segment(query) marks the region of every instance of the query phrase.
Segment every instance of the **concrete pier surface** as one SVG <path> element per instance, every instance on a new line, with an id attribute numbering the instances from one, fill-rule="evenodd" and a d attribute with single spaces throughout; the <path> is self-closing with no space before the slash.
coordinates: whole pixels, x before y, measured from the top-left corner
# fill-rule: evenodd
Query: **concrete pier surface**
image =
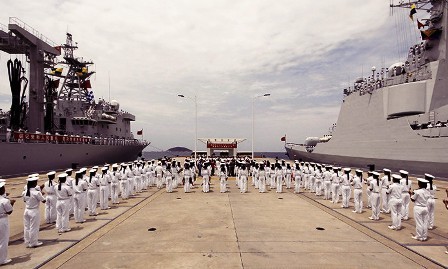
<path id="1" fill-rule="evenodd" d="M 367 219 L 372 212 L 366 208 L 362 214 L 353 214 L 353 203 L 346 209 L 307 192 L 295 195 L 292 189 L 285 189 L 279 194 L 267 187 L 267 193 L 260 193 L 253 186 L 249 186 L 249 193 L 241 194 L 235 184 L 234 178 L 228 178 L 228 193 L 220 193 L 217 178 L 213 177 L 210 193 L 202 193 L 199 180 L 191 193 L 184 193 L 181 187 L 170 194 L 154 187 L 128 200 L 121 200 L 120 204 L 104 211 L 98 209 L 99 215 L 95 217 L 86 217 L 88 222 L 77 224 L 70 220 L 72 231 L 59 235 L 53 225 L 42 224 L 39 239 L 45 244 L 37 248 L 26 248 L 23 242 L 23 202 L 19 198 L 10 217 L 11 236 L 8 256 L 14 261 L 2 268 L 231 268 L 382 268 L 389 266 L 396 268 L 442 268 L 448 266 L 448 256 L 445 252 L 448 246 L 448 212 L 442 203 L 448 183 L 444 181 L 434 182 L 438 187 L 436 205 L 435 229 L 429 232 L 429 241 L 421 242 L 410 238 L 416 232 L 411 203 L 410 220 L 404 221 L 402 230 L 394 231 L 386 228 L 391 223 L 390 214 L 381 214 L 380 222 Z M 7 190 L 12 198 L 16 197 L 23 188 L 23 179 L 8 180 Z M 41 210 L 43 219 L 43 204 Z"/>

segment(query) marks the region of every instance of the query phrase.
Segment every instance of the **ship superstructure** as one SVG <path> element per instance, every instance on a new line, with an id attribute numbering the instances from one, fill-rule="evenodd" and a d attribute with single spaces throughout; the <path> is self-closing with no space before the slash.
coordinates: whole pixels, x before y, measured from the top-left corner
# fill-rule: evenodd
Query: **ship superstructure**
<path id="1" fill-rule="evenodd" d="M 401 2 L 397 5 L 391 4 L 392 8 L 409 8 L 411 20 L 417 10 L 429 11 L 430 17 L 421 21 L 416 20 L 422 36 L 422 42 L 410 46 L 407 59 L 378 70 L 374 66 L 370 77 L 357 79 L 352 87 L 344 89 L 344 98 L 336 125 L 331 135 L 324 138 L 312 137 L 308 138 L 302 144 L 286 143 L 286 150 L 290 158 L 359 167 L 375 164 L 377 168 L 406 169 L 416 174 L 431 173 L 438 176 L 448 177 L 448 97 L 447 32 L 447 2 L 443 0 Z"/>
<path id="2" fill-rule="evenodd" d="M 93 63 L 76 56 L 74 52 L 78 48 L 71 34 L 67 33 L 65 44 L 59 46 L 26 24 L 16 18 L 10 18 L 9 26 L 0 26 L 0 49 L 10 54 L 24 54 L 29 64 L 29 75 L 24 67 L 26 64 L 17 59 L 8 61 L 8 71 L 12 95 L 11 110 L 0 113 L 0 164 L 0 176 L 21 174 L 73 166 L 127 161 L 137 158 L 149 143 L 141 140 L 135 139 L 131 131 L 131 122 L 135 120 L 135 116 L 121 108 L 116 100 L 107 101 L 103 99 L 95 100 L 91 86 L 90 78 L 95 73 L 89 69 Z M 57 60 L 63 52 L 63 60 Z"/>

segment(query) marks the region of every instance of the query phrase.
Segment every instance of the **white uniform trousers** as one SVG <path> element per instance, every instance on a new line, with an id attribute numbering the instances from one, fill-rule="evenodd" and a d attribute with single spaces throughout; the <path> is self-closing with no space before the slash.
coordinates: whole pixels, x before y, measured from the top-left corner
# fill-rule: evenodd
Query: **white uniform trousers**
<path id="1" fill-rule="evenodd" d="M 285 178 L 285 180 L 286 188 L 289 189 L 291 188 L 291 175 L 289 174 L 287 174 Z"/>
<path id="2" fill-rule="evenodd" d="M 2 216 L 4 217 L 0 217 L 0 264 L 4 263 L 8 258 L 8 246 L 10 233 L 8 216 Z"/>
<path id="3" fill-rule="evenodd" d="M 276 179 L 276 192 L 278 193 L 282 193 L 283 182 L 282 181 L 282 176 L 277 176 Z"/>
<path id="4" fill-rule="evenodd" d="M 160 189 L 163 187 L 162 176 L 160 175 L 157 176 L 157 182 L 156 180 L 157 184 L 157 188 Z"/>
<path id="5" fill-rule="evenodd" d="M 389 198 L 391 196 L 387 193 L 387 189 L 386 188 L 382 188 L 381 190 L 381 194 L 382 204 L 381 211 L 385 213 L 389 213 L 390 212 L 389 203 Z"/>
<path id="6" fill-rule="evenodd" d="M 435 203 L 435 199 L 433 198 L 429 198 L 427 202 L 428 216 L 428 225 L 427 223 L 428 229 L 433 229 L 434 225 L 434 221 Z"/>
<path id="7" fill-rule="evenodd" d="M 246 176 L 242 176 L 241 179 L 241 190 L 240 188 L 241 193 L 246 193 L 247 191 L 247 178 Z"/>
<path id="8" fill-rule="evenodd" d="M 87 204 L 90 216 L 95 215 L 96 215 L 96 211 L 97 201 L 96 191 L 94 190 L 90 190 L 90 188 L 87 192 Z"/>
<path id="9" fill-rule="evenodd" d="M 46 198 L 45 209 L 45 219 L 47 224 L 51 223 L 56 222 L 56 205 L 57 199 L 55 194 L 47 194 Z"/>
<path id="10" fill-rule="evenodd" d="M 112 183 L 111 186 L 111 198 L 112 204 L 117 204 L 119 203 L 118 199 L 119 191 L 119 183 Z"/>
<path id="11" fill-rule="evenodd" d="M 261 177 L 258 179 L 258 183 L 259 191 L 260 193 L 264 193 L 266 190 L 266 179 L 265 177 Z"/>
<path id="12" fill-rule="evenodd" d="M 368 187 L 366 191 L 367 199 L 367 208 L 371 208 L 371 196 L 372 192 Z"/>
<path id="13" fill-rule="evenodd" d="M 301 183 L 300 176 L 296 176 L 295 179 L 295 184 L 294 193 L 300 193 L 300 187 Z"/>
<path id="14" fill-rule="evenodd" d="M 166 179 L 166 191 L 167 193 L 171 193 L 172 191 L 172 178 L 171 176 L 167 176 Z"/>
<path id="15" fill-rule="evenodd" d="M 270 189 L 274 189 L 276 186 L 276 177 L 275 175 L 271 175 L 270 178 Z"/>
<path id="16" fill-rule="evenodd" d="M 355 188 L 354 191 L 354 206 L 356 213 L 362 213 L 363 204 L 362 197 L 362 190 L 360 187 L 359 189 Z"/>
<path id="17" fill-rule="evenodd" d="M 331 198 L 331 181 L 324 181 L 324 200 L 330 200 Z"/>
<path id="18" fill-rule="evenodd" d="M 409 212 L 410 198 L 410 194 L 407 192 L 403 192 L 402 195 L 403 202 L 402 211 L 401 215 L 403 220 L 408 220 L 409 218 Z"/>
<path id="19" fill-rule="evenodd" d="M 120 183 L 121 198 L 124 199 L 128 199 L 128 192 L 127 187 L 128 183 L 126 179 L 125 180 L 121 180 Z"/>
<path id="20" fill-rule="evenodd" d="M 351 191 L 350 186 L 346 185 L 342 185 L 342 207 L 344 208 L 348 208 L 349 206 L 349 202 Z"/>
<path id="21" fill-rule="evenodd" d="M 64 232 L 69 230 L 69 221 L 70 199 L 62 200 L 58 199 L 56 209 L 57 207 L 57 220 L 56 227 L 58 228 L 59 232 Z"/>
<path id="22" fill-rule="evenodd" d="M 332 203 L 338 203 L 339 199 L 339 195 L 340 185 L 337 183 L 332 183 Z"/>
<path id="23" fill-rule="evenodd" d="M 38 242 L 38 237 L 40 222 L 40 216 L 39 207 L 32 209 L 25 209 L 24 214 L 24 241 L 26 245 L 31 246 L 36 246 Z"/>
<path id="24" fill-rule="evenodd" d="M 388 208 L 389 208 L 391 213 L 392 225 L 393 227 L 398 229 L 401 228 L 401 219 L 402 203 L 402 199 L 397 199 L 393 198 L 389 200 L 389 204 Z"/>
<path id="25" fill-rule="evenodd" d="M 75 222 L 79 223 L 84 222 L 85 200 L 84 202 L 85 197 L 84 192 L 82 193 L 75 193 L 74 196 L 74 216 Z"/>
<path id="26" fill-rule="evenodd" d="M 221 193 L 225 193 L 227 189 L 226 185 L 226 181 L 225 179 L 221 179 L 220 182 L 220 191 Z"/>
<path id="27" fill-rule="evenodd" d="M 189 177 L 185 177 L 184 180 L 185 181 L 184 184 L 184 191 L 185 193 L 189 193 L 190 191 L 190 181 Z"/>
<path id="28" fill-rule="evenodd" d="M 322 183 L 321 178 L 320 180 L 316 180 L 315 183 L 315 190 L 316 196 L 321 196 L 322 194 Z"/>
<path id="29" fill-rule="evenodd" d="M 372 212 L 372 214 L 371 218 L 374 220 L 379 220 L 380 210 L 380 194 L 376 192 L 372 192 L 370 196 Z"/>
<path id="30" fill-rule="evenodd" d="M 416 224 L 416 237 L 421 240 L 426 240 L 427 238 L 428 224 L 428 211 L 427 207 L 423 206 L 415 206 L 414 204 L 414 217 Z"/>
<path id="31" fill-rule="evenodd" d="M 108 186 L 106 185 L 101 185 L 100 188 L 100 208 L 103 210 L 107 210 L 109 208 L 108 203 Z"/>
<path id="32" fill-rule="evenodd" d="M 207 193 L 208 191 L 209 193 L 209 178 L 208 176 L 204 176 L 203 179 L 202 188 L 203 186 L 203 192 Z"/>
<path id="33" fill-rule="evenodd" d="M 309 179 L 310 183 L 309 181 L 309 188 L 312 193 L 315 192 L 315 178 L 314 176 L 310 176 Z"/>

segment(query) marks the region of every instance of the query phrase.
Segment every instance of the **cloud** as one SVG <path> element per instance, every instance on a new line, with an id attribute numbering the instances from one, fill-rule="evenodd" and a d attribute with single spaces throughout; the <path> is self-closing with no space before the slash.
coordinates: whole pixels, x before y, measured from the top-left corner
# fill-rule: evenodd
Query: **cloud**
<path id="1" fill-rule="evenodd" d="M 308 136 L 321 136 L 337 119 L 343 88 L 349 86 L 355 77 L 369 74 L 371 65 L 387 65 L 397 59 L 396 38 L 389 38 L 397 32 L 396 19 L 389 16 L 389 1 L 368 0 L 313 1 L 283 0 L 252 0 L 230 1 L 223 0 L 124 1 L 112 0 L 106 5 L 100 1 L 63 1 L 49 0 L 44 3 L 20 0 L 6 0 L 0 22 L 7 23 L 6 15 L 19 17 L 58 43 L 63 43 L 67 28 L 79 45 L 76 55 L 95 61 L 93 68 L 97 72 L 92 81 L 96 97 L 109 98 L 109 72 L 111 77 L 111 98 L 118 100 L 123 108 L 138 116 L 133 126 L 134 131 L 143 128 L 146 138 L 159 148 L 178 146 L 193 147 L 195 105 L 190 99 L 179 100 L 178 93 L 198 98 L 198 133 L 200 137 L 251 137 L 252 103 L 254 96 L 270 92 L 270 97 L 256 98 L 254 105 L 257 137 L 256 150 L 283 150 L 279 138 L 286 132 L 291 139 L 299 142 Z M 11 56 L 0 53 L 0 107 L 7 109 L 9 90 L 4 61 Z M 251 144 L 248 140 L 241 148 L 248 150 Z"/>

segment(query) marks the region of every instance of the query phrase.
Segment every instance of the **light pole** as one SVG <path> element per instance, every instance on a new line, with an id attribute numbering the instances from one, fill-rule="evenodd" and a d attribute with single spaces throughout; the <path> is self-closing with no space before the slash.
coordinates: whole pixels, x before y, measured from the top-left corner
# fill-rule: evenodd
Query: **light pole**
<path id="1" fill-rule="evenodd" d="M 178 94 L 178 97 L 191 99 L 195 104 L 195 138 L 194 153 L 195 165 L 196 167 L 197 159 L 197 122 L 198 118 L 197 113 L 197 97 L 195 94 L 194 98 L 189 97 L 181 94 Z"/>
<path id="2" fill-rule="evenodd" d="M 266 97 L 270 96 L 270 93 L 265 93 L 265 94 L 257 96 L 254 96 L 252 99 L 252 140 L 252 159 L 254 159 L 254 105 L 256 98 L 262 97 Z"/>

